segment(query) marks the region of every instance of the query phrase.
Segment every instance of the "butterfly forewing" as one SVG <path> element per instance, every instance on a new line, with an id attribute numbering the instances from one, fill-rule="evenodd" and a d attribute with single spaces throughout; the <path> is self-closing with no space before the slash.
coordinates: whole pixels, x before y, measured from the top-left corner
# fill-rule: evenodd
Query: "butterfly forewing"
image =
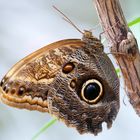
<path id="1" fill-rule="evenodd" d="M 44 47 L 41 49 L 31 54 L 23 59 L 15 65 L 13 67 L 10 71 L 6 74 L 1 83 L 1 93 L 2 91 L 1 97 L 2 101 L 11 106 L 14 106 L 20 108 L 25 108 L 31 110 L 38 110 L 44 112 L 48 111 L 47 97 L 49 88 L 51 88 L 50 85 L 53 81 L 58 72 L 61 70 L 63 65 L 69 54 L 76 50 L 78 48 L 83 46 L 84 44 L 81 40 L 75 39 L 70 39 L 68 40 L 64 40 L 56 42 Z"/>

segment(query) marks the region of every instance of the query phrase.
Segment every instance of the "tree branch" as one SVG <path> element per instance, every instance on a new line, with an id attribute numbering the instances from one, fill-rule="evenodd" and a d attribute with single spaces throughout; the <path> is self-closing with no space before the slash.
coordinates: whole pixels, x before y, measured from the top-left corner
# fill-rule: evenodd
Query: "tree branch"
<path id="1" fill-rule="evenodd" d="M 138 45 L 136 40 L 133 34 L 129 28 L 128 27 L 120 5 L 119 0 L 94 0 L 95 4 L 101 23 L 102 27 L 105 32 L 106 37 L 111 44 L 111 51 L 117 62 L 120 68 L 123 75 L 124 80 L 126 89 L 126 92 L 130 100 L 130 102 L 134 108 L 137 114 L 140 116 L 140 53 L 138 49 Z M 127 54 L 125 55 L 121 55 L 121 53 Z"/>

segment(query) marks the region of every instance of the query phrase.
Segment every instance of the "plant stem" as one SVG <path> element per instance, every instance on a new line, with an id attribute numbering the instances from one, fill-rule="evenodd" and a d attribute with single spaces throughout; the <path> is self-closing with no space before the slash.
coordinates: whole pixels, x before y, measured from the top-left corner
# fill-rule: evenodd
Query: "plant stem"
<path id="1" fill-rule="evenodd" d="M 46 130 L 56 122 L 58 120 L 55 118 L 53 119 L 49 122 L 44 125 L 39 131 L 40 132 L 37 132 L 35 136 L 33 136 L 32 140 L 36 140 L 38 136 Z"/>

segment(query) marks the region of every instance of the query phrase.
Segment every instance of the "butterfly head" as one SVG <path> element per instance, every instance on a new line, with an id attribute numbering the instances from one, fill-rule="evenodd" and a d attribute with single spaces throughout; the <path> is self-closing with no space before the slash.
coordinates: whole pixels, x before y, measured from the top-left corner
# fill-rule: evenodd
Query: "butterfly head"
<path id="1" fill-rule="evenodd" d="M 103 49 L 103 46 L 101 42 L 97 37 L 93 36 L 92 32 L 87 30 L 84 30 L 82 40 L 90 46 L 90 47 L 93 46 L 96 51 L 100 51 L 98 50 L 103 51 L 104 47 Z"/>

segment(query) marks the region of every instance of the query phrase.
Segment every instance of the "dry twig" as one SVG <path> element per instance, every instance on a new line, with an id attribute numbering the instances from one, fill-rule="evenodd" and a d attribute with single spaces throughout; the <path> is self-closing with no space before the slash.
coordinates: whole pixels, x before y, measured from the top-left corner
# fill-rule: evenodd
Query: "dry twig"
<path id="1" fill-rule="evenodd" d="M 95 4 L 100 20 L 102 27 L 105 32 L 106 37 L 111 44 L 111 51 L 117 62 L 120 67 L 124 80 L 127 91 L 127 94 L 130 100 L 130 102 L 134 108 L 137 114 L 140 116 L 140 53 L 138 49 L 138 45 L 136 40 L 133 34 L 127 25 L 126 21 L 124 16 L 120 5 L 119 0 L 94 0 Z M 127 55 L 118 55 L 121 53 L 125 53 Z M 114 25 L 116 25 L 112 28 L 110 28 Z"/>

